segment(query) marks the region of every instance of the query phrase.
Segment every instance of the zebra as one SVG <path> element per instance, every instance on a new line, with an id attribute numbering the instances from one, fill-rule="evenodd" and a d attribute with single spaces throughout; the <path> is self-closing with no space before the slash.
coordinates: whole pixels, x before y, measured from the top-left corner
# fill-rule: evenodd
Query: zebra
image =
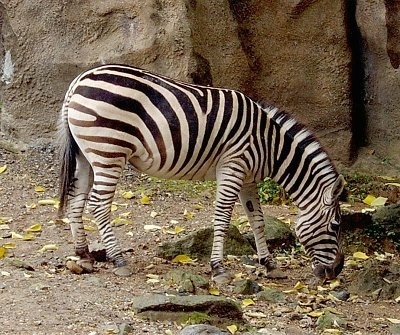
<path id="1" fill-rule="evenodd" d="M 256 184 L 269 176 L 285 189 L 299 209 L 295 232 L 310 258 L 314 274 L 322 279 L 333 279 L 342 271 L 344 260 L 340 245 L 341 235 L 341 217 L 338 197 L 344 188 L 344 180 L 315 136 L 286 112 L 278 107 L 257 102 L 237 90 L 204 86 L 182 82 L 131 66 L 110 64 L 96 67 L 81 74 L 72 81 L 63 102 L 59 127 L 61 167 L 60 178 L 60 215 L 66 214 L 70 223 L 76 253 L 88 271 L 92 270 L 93 259 L 90 254 L 81 216 L 86 205 L 95 220 L 109 260 L 113 262 L 115 275 L 127 276 L 132 274 L 110 224 L 111 206 L 122 171 L 128 162 L 138 171 L 157 178 L 196 180 L 217 180 L 214 220 L 214 234 L 210 263 L 213 281 L 228 282 L 230 275 L 223 265 L 224 237 L 229 226 L 235 201 L 240 200 L 254 234 L 259 262 L 268 271 L 274 270 L 277 265 L 268 249 L 264 232 L 264 221 Z"/>

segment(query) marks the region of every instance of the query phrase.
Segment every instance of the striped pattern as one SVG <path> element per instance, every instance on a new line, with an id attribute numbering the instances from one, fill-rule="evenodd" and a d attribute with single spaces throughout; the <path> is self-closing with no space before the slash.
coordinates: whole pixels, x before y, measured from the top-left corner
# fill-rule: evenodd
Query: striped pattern
<path id="1" fill-rule="evenodd" d="M 62 165 L 60 195 L 62 212 L 68 207 L 67 213 L 71 226 L 77 252 L 83 255 L 88 248 L 82 222 L 82 213 L 87 202 L 94 216 L 109 257 L 120 267 L 126 264 L 110 225 L 110 207 L 120 175 L 127 162 L 131 163 L 137 170 L 153 176 L 170 179 L 217 180 L 217 194 L 215 212 L 215 230 L 211 266 L 215 276 L 222 276 L 226 273 L 222 266 L 224 236 L 229 224 L 234 203 L 239 197 L 248 216 L 256 238 L 259 259 L 269 270 L 275 266 L 269 253 L 263 232 L 264 228 L 263 214 L 258 199 L 256 183 L 268 176 L 280 183 L 292 197 L 302 213 L 297 226 L 297 234 L 316 265 L 331 266 L 339 253 L 339 228 L 340 216 L 337 197 L 342 187 L 341 179 L 322 147 L 312 134 L 287 114 L 272 106 L 262 106 L 238 91 L 199 86 L 177 81 L 132 67 L 116 65 L 105 65 L 88 71 L 76 78 L 71 84 L 64 101 L 60 127 Z"/>

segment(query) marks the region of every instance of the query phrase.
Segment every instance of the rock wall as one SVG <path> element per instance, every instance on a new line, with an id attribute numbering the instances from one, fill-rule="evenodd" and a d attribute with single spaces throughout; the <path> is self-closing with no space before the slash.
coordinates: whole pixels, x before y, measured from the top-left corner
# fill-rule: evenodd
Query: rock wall
<path id="1" fill-rule="evenodd" d="M 28 145 L 44 138 L 51 141 L 54 137 L 59 108 L 70 81 L 80 72 L 96 64 L 114 62 L 140 66 L 171 77 L 202 84 L 235 88 L 243 91 L 254 99 L 273 103 L 289 111 L 314 130 L 334 159 L 346 163 L 352 160 L 354 106 L 353 91 L 353 53 L 349 40 L 348 11 L 347 0 L 285 0 L 277 2 L 265 0 L 181 0 L 111 1 L 57 0 L 49 1 L 10 0 L 0 2 L 0 62 L 3 66 L 0 88 L 0 130 L 5 138 Z M 377 113 L 374 105 L 367 113 Z"/>

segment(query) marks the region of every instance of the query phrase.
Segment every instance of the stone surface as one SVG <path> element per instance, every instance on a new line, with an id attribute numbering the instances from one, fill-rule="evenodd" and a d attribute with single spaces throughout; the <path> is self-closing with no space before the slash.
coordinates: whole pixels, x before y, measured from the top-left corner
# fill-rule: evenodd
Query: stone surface
<path id="1" fill-rule="evenodd" d="M 344 318 L 329 311 L 325 311 L 324 314 L 319 317 L 316 322 L 317 327 L 321 329 L 327 329 L 339 327 L 343 329 L 343 328 L 347 328 L 347 322 Z"/>
<path id="2" fill-rule="evenodd" d="M 233 281 L 234 288 L 234 292 L 243 295 L 253 295 L 262 290 L 261 286 L 256 282 L 252 280 L 248 279 L 244 279 L 246 280 Z"/>
<path id="3" fill-rule="evenodd" d="M 265 288 L 264 290 L 258 293 L 257 294 L 257 299 L 262 301 L 266 301 L 274 303 L 282 303 L 287 301 L 287 299 L 286 295 L 279 290 L 278 290 L 274 288 Z"/>
<path id="4" fill-rule="evenodd" d="M 204 261 L 209 261 L 212 246 L 213 236 L 213 228 L 206 228 L 197 231 L 181 239 L 174 242 L 164 243 L 157 248 L 157 256 L 168 259 L 172 259 L 179 254 L 186 254 Z M 243 237 L 235 226 L 230 225 L 225 239 L 224 252 L 225 255 L 251 255 L 255 253 L 254 249 L 251 246 L 247 239 Z"/>
<path id="5" fill-rule="evenodd" d="M 170 285 L 176 286 L 179 292 L 195 293 L 194 294 L 200 290 L 208 289 L 209 285 L 208 279 L 205 278 L 200 275 L 194 273 L 188 272 L 179 269 L 175 269 L 168 272 L 165 276 L 165 281 Z"/>
<path id="6" fill-rule="evenodd" d="M 200 323 L 197 321 L 206 321 L 213 325 L 227 325 L 233 322 L 238 323 L 243 322 L 241 309 L 239 305 L 232 300 L 227 298 L 207 295 L 183 296 L 146 295 L 132 298 L 132 309 L 137 315 L 150 320 L 171 320 L 179 322 Z"/>
<path id="7" fill-rule="evenodd" d="M 179 334 L 180 335 L 228 335 L 228 333 L 223 331 L 220 329 L 216 327 L 205 324 L 200 324 L 198 325 L 190 325 L 185 327 Z"/>

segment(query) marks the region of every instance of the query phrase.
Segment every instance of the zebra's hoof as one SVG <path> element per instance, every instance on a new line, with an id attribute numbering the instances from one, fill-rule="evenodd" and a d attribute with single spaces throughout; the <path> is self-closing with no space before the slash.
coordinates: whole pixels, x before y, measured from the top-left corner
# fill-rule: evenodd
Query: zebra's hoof
<path id="1" fill-rule="evenodd" d="M 217 286 L 229 284 L 233 279 L 233 277 L 230 273 L 226 272 L 223 272 L 213 276 L 212 279 L 215 283 Z"/>
<path id="2" fill-rule="evenodd" d="M 113 271 L 114 274 L 120 277 L 128 277 L 132 275 L 132 271 L 130 269 L 127 265 L 124 266 L 116 267 Z"/>

